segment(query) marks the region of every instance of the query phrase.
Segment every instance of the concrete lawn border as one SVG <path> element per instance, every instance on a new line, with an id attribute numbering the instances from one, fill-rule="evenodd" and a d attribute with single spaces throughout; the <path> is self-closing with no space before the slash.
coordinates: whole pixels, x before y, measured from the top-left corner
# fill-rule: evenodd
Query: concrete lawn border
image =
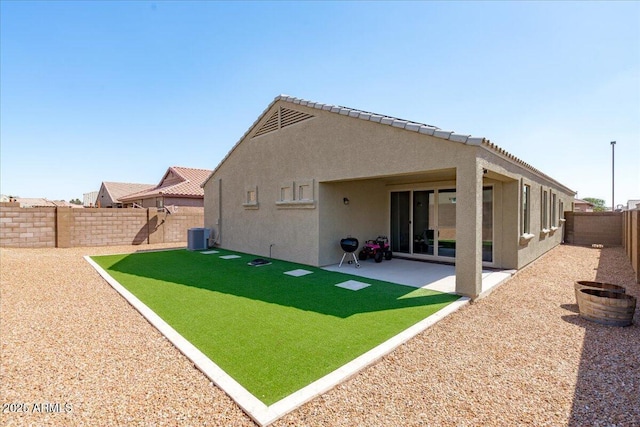
<path id="1" fill-rule="evenodd" d="M 471 299 L 462 297 L 447 306 L 382 343 L 348 363 L 292 394 L 269 406 L 265 405 L 187 340 L 134 295 L 123 286 L 87 255 L 83 257 L 104 279 L 111 286 L 163 335 L 207 377 L 235 401 L 246 414 L 260 426 L 265 427 L 309 401 L 335 387 L 377 361 L 431 326 L 469 303 Z"/>

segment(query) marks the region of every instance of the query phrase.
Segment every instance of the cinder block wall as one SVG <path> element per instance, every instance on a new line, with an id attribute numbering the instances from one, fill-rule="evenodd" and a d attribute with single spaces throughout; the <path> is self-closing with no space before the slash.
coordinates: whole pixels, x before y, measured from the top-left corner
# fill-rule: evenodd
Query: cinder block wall
<path id="1" fill-rule="evenodd" d="M 1 203 L 0 208 L 0 247 L 75 247 L 90 246 L 133 245 L 156 243 L 178 243 L 187 242 L 188 228 L 203 227 L 204 219 L 204 209 L 196 207 L 180 207 L 172 214 L 152 208 L 147 209 L 71 208 L 20 208 L 17 203 Z"/>
<path id="2" fill-rule="evenodd" d="M 56 208 L 34 208 L 26 209 L 20 208 L 18 203 L 0 203 L 0 246 L 7 247 L 55 247 L 56 241 L 55 226 L 56 228 Z"/>
<path id="3" fill-rule="evenodd" d="M 640 284 L 640 238 L 639 234 L 640 226 L 640 210 L 634 210 L 632 211 L 627 211 L 623 212 L 623 245 L 629 259 L 630 259 L 636 278 L 636 282 Z"/>
<path id="4" fill-rule="evenodd" d="M 132 244 L 137 245 L 147 243 L 149 232 L 148 226 L 147 209 L 119 209 L 97 208 L 89 208 L 85 209 L 70 209 L 71 219 L 68 225 L 69 237 L 68 247 L 93 246 L 125 245 Z M 58 235 L 64 233 L 64 227 L 58 227 Z"/>
<path id="5" fill-rule="evenodd" d="M 566 212 L 566 227 L 565 242 L 570 244 L 581 245 L 585 245 L 600 244 L 608 246 L 622 246 L 622 212 Z"/>
<path id="6" fill-rule="evenodd" d="M 204 207 L 188 207 L 180 206 L 177 211 L 165 216 L 166 219 L 164 225 L 164 242 L 186 242 L 187 240 L 188 229 L 193 228 L 199 228 L 204 226 Z"/>

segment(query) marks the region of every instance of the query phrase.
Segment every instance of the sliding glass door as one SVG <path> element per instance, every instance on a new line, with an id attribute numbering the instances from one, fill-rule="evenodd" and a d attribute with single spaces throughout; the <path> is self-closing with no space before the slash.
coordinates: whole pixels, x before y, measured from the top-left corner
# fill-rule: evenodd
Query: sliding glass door
<path id="1" fill-rule="evenodd" d="M 391 232 L 390 239 L 392 251 L 412 255 L 422 255 L 455 258 L 456 254 L 456 218 L 457 194 L 455 189 L 441 189 L 437 190 L 414 190 L 391 192 L 390 227 Z M 493 187 L 483 187 L 482 220 L 482 258 L 484 262 L 493 262 Z"/>
<path id="2" fill-rule="evenodd" d="M 404 191 L 400 192 L 391 192 L 391 236 L 390 236 L 392 252 L 410 253 L 410 241 L 409 237 L 410 233 L 410 191 Z"/>
<path id="3" fill-rule="evenodd" d="M 483 187 L 483 203 L 482 234 L 482 260 L 485 262 L 493 262 L 493 187 Z"/>
<path id="4" fill-rule="evenodd" d="M 434 191 L 413 191 L 413 253 L 434 255 L 434 247 L 435 241 L 434 230 L 435 226 Z"/>
<path id="5" fill-rule="evenodd" d="M 456 190 L 440 190 L 438 193 L 438 230 L 437 241 L 438 239 L 437 254 L 440 256 L 450 257 L 455 258 L 456 252 Z"/>

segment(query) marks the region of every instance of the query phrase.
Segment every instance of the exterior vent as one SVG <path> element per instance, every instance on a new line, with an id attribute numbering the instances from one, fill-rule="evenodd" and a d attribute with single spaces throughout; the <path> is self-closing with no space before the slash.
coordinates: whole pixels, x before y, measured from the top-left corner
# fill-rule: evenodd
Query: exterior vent
<path id="1" fill-rule="evenodd" d="M 280 112 L 281 114 L 281 128 L 295 124 L 314 117 L 312 115 L 298 111 L 285 108 L 281 108 Z"/>
<path id="2" fill-rule="evenodd" d="M 290 109 L 284 108 L 280 108 L 272 114 L 269 118 L 256 132 L 253 137 L 257 137 L 306 120 L 314 117 L 313 115 Z"/>
<path id="3" fill-rule="evenodd" d="M 274 131 L 278 130 L 279 115 L 279 111 L 275 111 L 271 116 L 262 126 L 255 134 L 254 137 L 258 136 Z"/>

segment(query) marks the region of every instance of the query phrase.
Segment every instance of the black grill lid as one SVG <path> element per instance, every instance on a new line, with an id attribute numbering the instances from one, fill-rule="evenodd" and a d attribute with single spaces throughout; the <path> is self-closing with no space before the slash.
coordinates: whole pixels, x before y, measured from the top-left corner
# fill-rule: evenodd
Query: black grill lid
<path id="1" fill-rule="evenodd" d="M 351 237 L 346 237 L 348 238 L 341 239 L 340 244 L 342 248 L 345 252 L 353 252 L 357 250 L 359 245 L 358 239 Z"/>

